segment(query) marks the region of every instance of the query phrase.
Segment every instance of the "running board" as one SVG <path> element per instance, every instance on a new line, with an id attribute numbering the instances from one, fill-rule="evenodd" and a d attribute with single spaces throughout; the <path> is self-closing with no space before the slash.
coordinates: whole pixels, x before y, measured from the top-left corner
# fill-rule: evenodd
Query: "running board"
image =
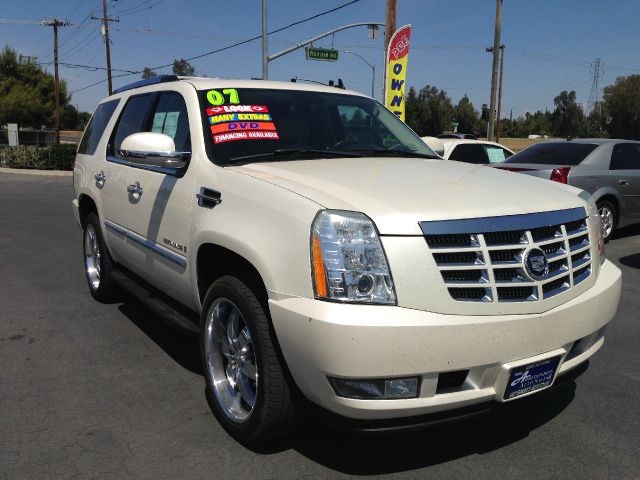
<path id="1" fill-rule="evenodd" d="M 169 297 L 133 274 L 120 268 L 115 268 L 112 273 L 115 280 L 122 288 L 123 294 L 131 296 L 158 315 L 161 319 L 167 323 L 191 334 L 199 335 L 198 320 L 198 316 Z"/>

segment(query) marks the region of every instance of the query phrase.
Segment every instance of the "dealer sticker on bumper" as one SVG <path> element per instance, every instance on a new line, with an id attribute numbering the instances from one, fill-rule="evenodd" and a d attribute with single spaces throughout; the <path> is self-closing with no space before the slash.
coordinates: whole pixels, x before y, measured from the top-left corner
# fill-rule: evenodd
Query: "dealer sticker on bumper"
<path id="1" fill-rule="evenodd" d="M 560 356 L 553 357 L 515 368 L 511 370 L 503 398 L 507 400 L 538 390 L 546 388 L 552 384 L 560 361 Z"/>

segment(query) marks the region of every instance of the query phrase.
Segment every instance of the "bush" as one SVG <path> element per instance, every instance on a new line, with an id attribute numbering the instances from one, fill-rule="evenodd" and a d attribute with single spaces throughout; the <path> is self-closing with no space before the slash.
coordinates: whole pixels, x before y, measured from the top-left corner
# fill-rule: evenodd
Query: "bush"
<path id="1" fill-rule="evenodd" d="M 11 168 L 37 169 L 46 170 L 73 170 L 77 146 L 73 144 L 62 144 L 49 147 L 24 146 L 24 145 L 2 148 L 2 162 L 3 166 Z"/>

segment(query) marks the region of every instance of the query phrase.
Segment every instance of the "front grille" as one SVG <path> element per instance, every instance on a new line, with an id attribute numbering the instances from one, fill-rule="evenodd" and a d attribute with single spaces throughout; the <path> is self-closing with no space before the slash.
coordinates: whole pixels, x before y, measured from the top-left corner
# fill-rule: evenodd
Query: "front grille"
<path id="1" fill-rule="evenodd" d="M 472 238 L 472 235 L 466 234 L 451 234 L 447 235 L 426 235 L 427 244 L 431 247 L 462 247 L 479 246 L 476 239 Z"/>
<path id="2" fill-rule="evenodd" d="M 504 217 L 426 222 L 420 223 L 428 245 L 450 295 L 455 301 L 488 302 L 536 302 L 564 293 L 591 276 L 591 246 L 585 209 L 577 209 Z M 541 279 L 528 271 L 524 261 L 532 248 L 544 251 L 548 264 L 548 272 Z M 533 252 L 529 268 L 536 268 L 536 259 Z"/>

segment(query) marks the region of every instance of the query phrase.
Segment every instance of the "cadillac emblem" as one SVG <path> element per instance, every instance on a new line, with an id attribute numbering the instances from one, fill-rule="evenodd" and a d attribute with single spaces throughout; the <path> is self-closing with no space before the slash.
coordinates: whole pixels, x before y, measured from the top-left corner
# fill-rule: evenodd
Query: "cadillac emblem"
<path id="1" fill-rule="evenodd" d="M 532 280 L 540 281 L 549 274 L 549 265 L 544 251 L 539 248 L 532 248 L 525 253 L 523 260 L 525 271 Z"/>

